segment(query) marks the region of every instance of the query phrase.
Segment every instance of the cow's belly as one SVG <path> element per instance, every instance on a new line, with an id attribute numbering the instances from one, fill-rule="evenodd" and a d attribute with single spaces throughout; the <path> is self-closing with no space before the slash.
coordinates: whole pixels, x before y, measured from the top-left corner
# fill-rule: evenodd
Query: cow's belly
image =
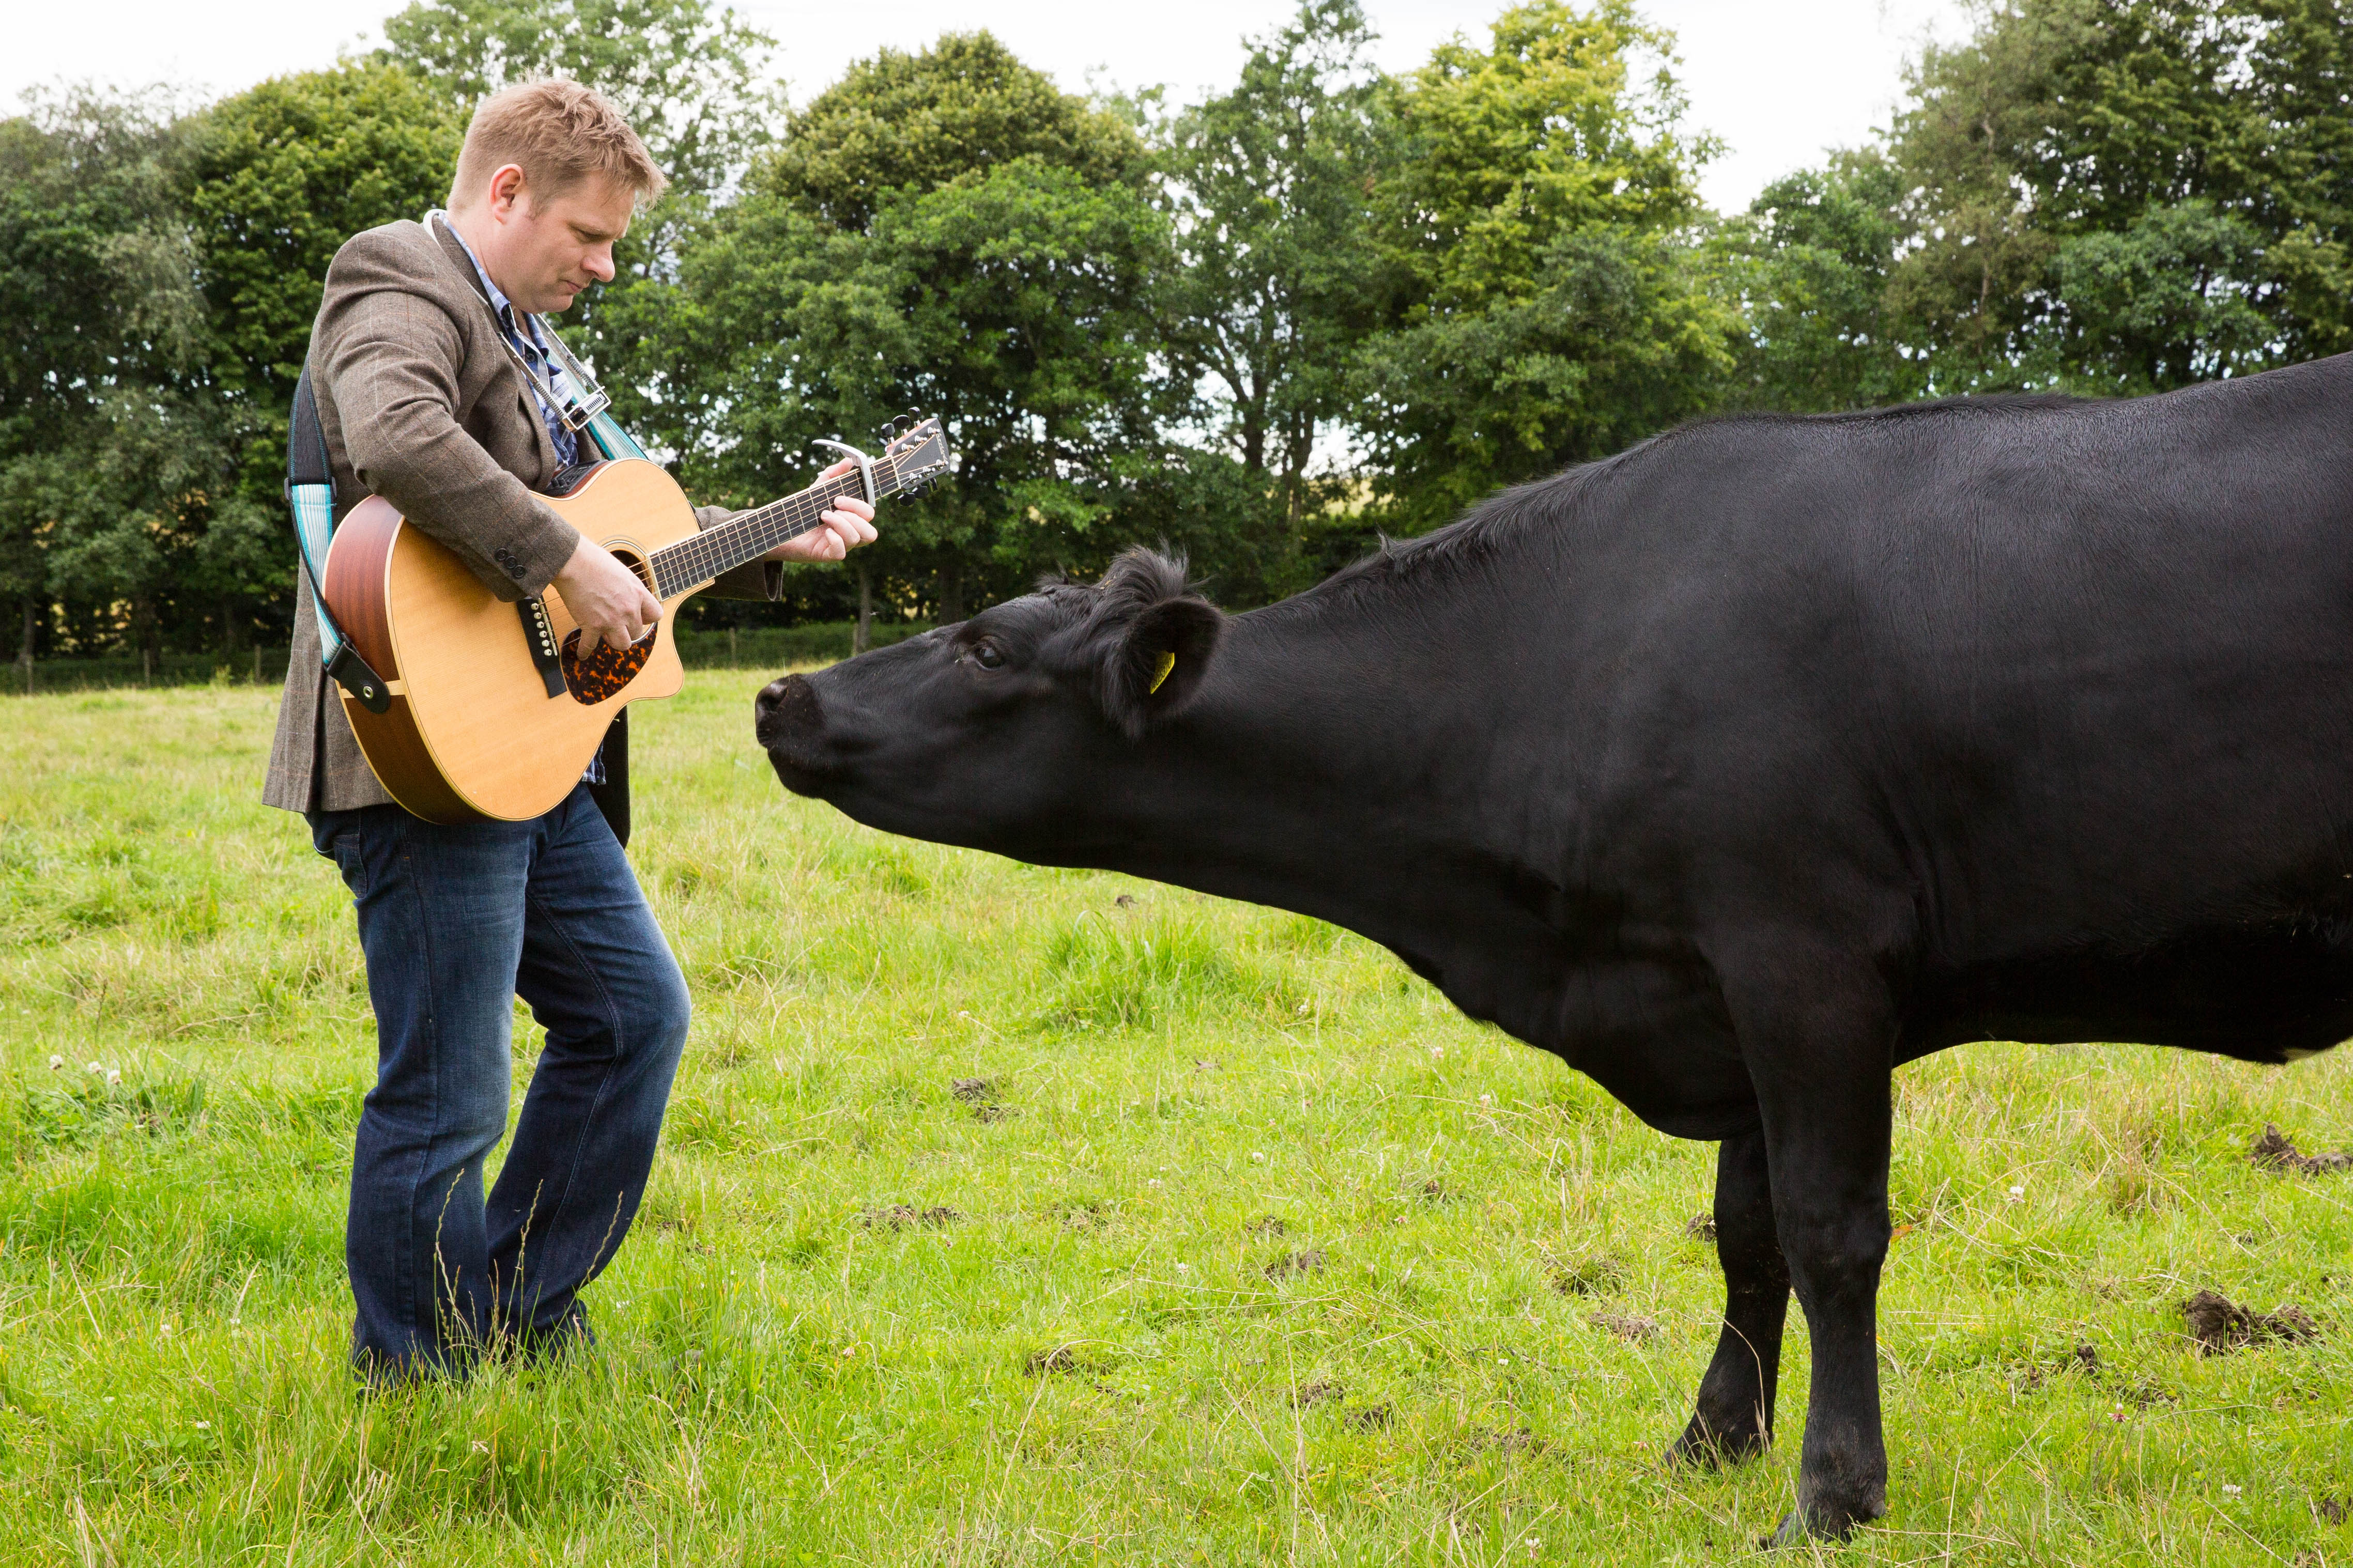
<path id="1" fill-rule="evenodd" d="M 1627 958 L 1574 963 L 1536 1015 L 1511 1031 L 1552 1051 L 1599 1083 L 1648 1125 L 1673 1136 L 1712 1141 L 1754 1130 L 1759 1122 L 1756 1097 L 1730 1018 L 1712 973 L 1694 956 L 1686 958 Z"/>
<path id="2" fill-rule="evenodd" d="M 2042 1043 L 2131 1042 L 2194 1049 L 2254 1062 L 2277 1063 L 2331 1047 L 2353 1036 L 2353 927 L 2335 920 L 2295 924 L 2201 930 L 2132 955 L 2089 952 L 2000 960 L 1924 976 L 1909 1010 L 1901 1055 L 1906 1059 L 1953 1045 L 1987 1038 Z"/>

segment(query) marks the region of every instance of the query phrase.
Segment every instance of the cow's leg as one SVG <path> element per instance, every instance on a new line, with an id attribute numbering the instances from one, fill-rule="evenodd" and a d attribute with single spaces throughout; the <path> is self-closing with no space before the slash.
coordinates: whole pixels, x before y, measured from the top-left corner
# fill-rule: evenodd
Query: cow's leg
<path id="1" fill-rule="evenodd" d="M 1811 1381 L 1796 1510 L 1784 1521 L 1777 1541 L 1788 1543 L 1810 1534 L 1842 1539 L 1855 1524 L 1883 1515 L 1886 1471 L 1876 1366 L 1875 1296 L 1890 1235 L 1887 1192 L 1894 1013 L 1886 984 L 1870 962 L 1799 940 L 1737 953 L 1719 970 L 1762 1113 L 1775 1226 L 1810 1338 Z"/>
<path id="2" fill-rule="evenodd" d="M 1718 1346 L 1699 1387 L 1695 1413 L 1668 1457 L 1672 1462 L 1710 1467 L 1749 1458 L 1769 1446 L 1790 1279 L 1776 1229 L 1765 1139 L 1761 1131 L 1725 1140 L 1720 1147 L 1714 1207 L 1717 1250 L 1725 1279 L 1726 1301 Z"/>

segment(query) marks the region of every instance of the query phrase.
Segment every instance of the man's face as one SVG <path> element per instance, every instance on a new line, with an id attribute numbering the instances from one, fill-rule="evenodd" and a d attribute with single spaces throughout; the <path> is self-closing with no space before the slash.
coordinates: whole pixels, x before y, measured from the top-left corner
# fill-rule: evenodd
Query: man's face
<path id="1" fill-rule="evenodd" d="M 535 199 L 523 184 L 521 169 L 509 164 L 493 177 L 482 213 L 482 241 L 476 247 L 493 280 L 521 311 L 560 314 L 591 284 L 614 278 L 613 246 L 627 232 L 634 207 L 634 192 L 617 182 L 592 177 L 544 199 Z"/>

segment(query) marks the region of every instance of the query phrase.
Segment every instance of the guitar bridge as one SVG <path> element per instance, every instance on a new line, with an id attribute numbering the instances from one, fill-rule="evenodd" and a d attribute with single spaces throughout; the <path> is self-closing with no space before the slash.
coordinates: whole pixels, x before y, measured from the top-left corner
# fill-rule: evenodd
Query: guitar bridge
<path id="1" fill-rule="evenodd" d="M 530 596 L 518 601 L 516 605 L 534 666 L 540 674 L 548 697 L 553 698 L 565 695 L 568 689 L 561 658 L 543 601 L 540 596 Z"/>

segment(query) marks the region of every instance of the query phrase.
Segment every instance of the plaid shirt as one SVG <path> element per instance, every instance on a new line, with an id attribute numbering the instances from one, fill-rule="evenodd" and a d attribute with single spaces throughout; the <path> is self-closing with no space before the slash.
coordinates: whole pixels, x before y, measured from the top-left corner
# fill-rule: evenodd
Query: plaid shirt
<path id="1" fill-rule="evenodd" d="M 562 365 L 552 356 L 541 334 L 536 316 L 518 313 L 453 224 L 446 226 L 466 253 L 484 288 L 503 336 L 531 367 L 562 398 L 569 400 L 579 395 L 567 385 Z M 559 460 L 568 466 L 579 462 L 578 440 L 575 432 L 565 426 L 556 405 L 550 404 L 538 381 L 526 377 Z"/>

